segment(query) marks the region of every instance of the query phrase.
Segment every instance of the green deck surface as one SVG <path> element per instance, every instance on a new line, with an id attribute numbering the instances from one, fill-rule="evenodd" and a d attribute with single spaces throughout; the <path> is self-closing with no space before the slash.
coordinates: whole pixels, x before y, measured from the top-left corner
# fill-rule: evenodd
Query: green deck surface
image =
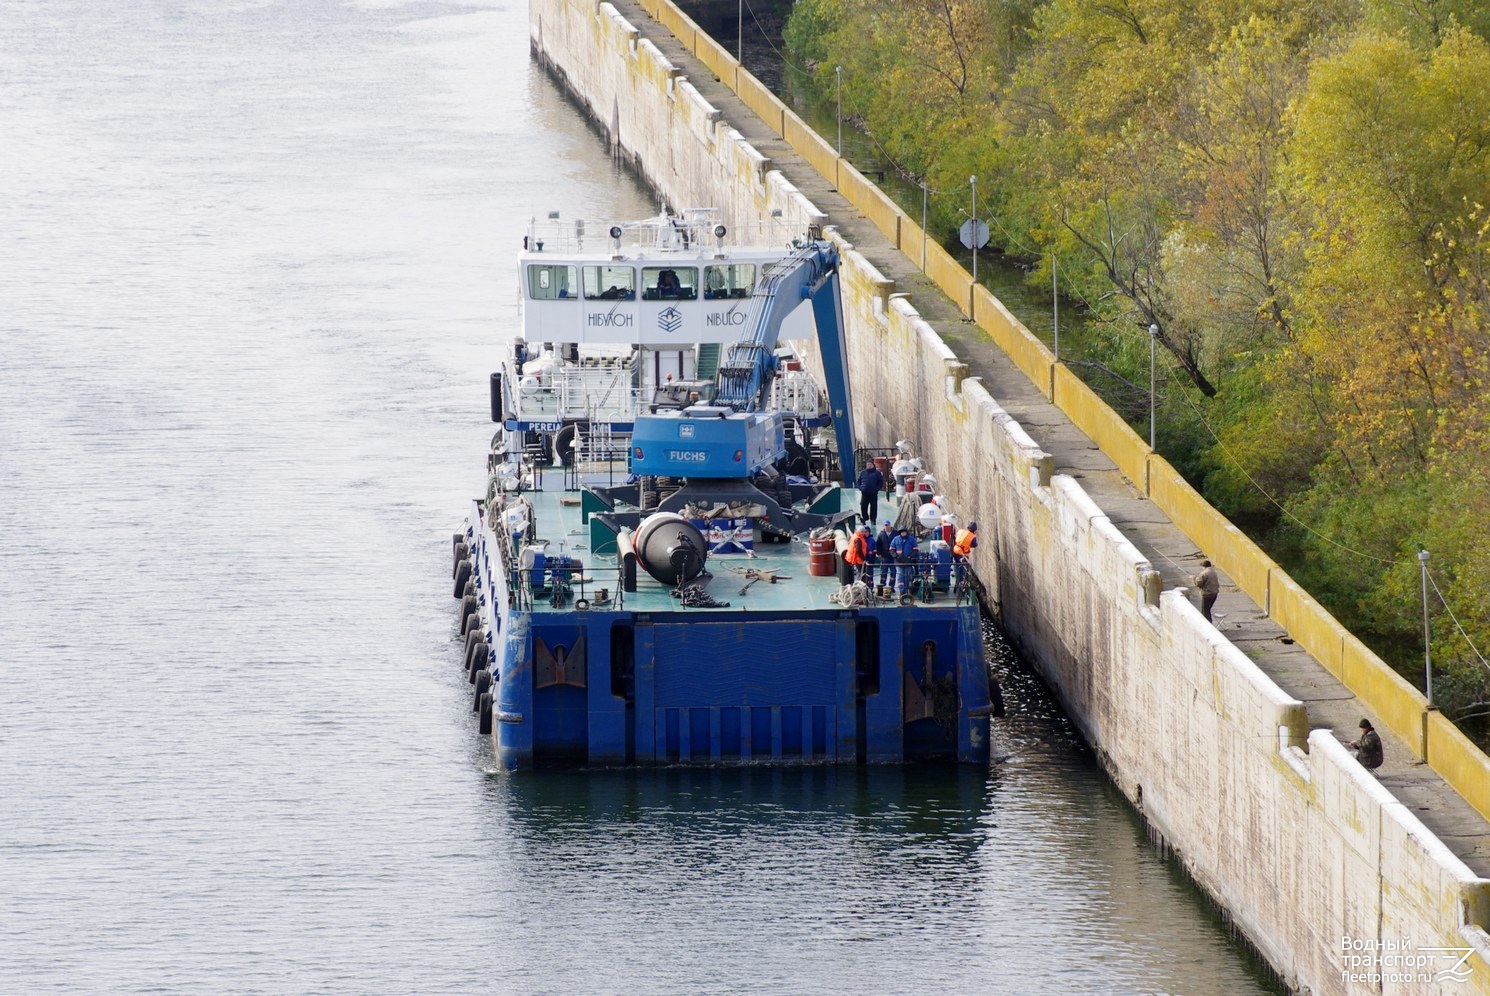
<path id="1" fill-rule="evenodd" d="M 689 608 L 690 612 L 745 611 L 772 612 L 833 609 L 841 607 L 829 598 L 842 588 L 835 572 L 832 576 L 820 577 L 809 575 L 810 556 L 805 534 L 788 543 L 761 543 L 757 528 L 753 554 L 710 554 L 705 566 L 708 577 L 695 580 L 694 585 L 707 581 L 705 592 L 715 600 L 729 603 L 727 609 Z M 596 554 L 590 548 L 590 529 L 582 522 L 580 489 L 562 490 L 576 476 L 550 468 L 542 481 L 547 490 L 523 492 L 533 505 L 537 539 L 548 540 L 547 554 L 577 557 L 585 565 L 581 577 L 572 583 L 575 597 L 588 599 L 596 610 L 623 608 L 629 611 L 676 611 L 684 608 L 669 588 L 637 568 L 637 592 L 621 593 L 622 604 L 616 605 L 619 582 L 618 558 L 614 553 Z M 572 602 L 555 608 L 539 594 L 534 596 L 534 612 L 572 612 Z M 880 518 L 894 521 L 900 508 L 893 499 L 881 498 Z M 858 508 L 858 491 L 843 488 L 840 499 L 843 510 Z M 750 570 L 775 572 L 779 579 L 774 584 L 762 579 L 750 584 Z M 596 603 L 599 588 L 609 591 L 610 604 Z M 942 592 L 937 603 L 950 606 L 951 598 Z M 899 599 L 891 598 L 874 604 L 893 604 Z M 876 565 L 873 576 L 877 584 L 880 569 Z M 610 478 L 601 474 L 598 483 L 607 483 Z"/>

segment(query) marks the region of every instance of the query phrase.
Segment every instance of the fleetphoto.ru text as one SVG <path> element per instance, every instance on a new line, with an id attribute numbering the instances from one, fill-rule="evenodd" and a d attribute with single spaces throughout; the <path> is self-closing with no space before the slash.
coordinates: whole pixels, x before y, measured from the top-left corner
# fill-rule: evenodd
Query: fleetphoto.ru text
<path id="1" fill-rule="evenodd" d="M 1412 984 L 1432 982 L 1467 982 L 1473 969 L 1467 964 L 1472 949 L 1455 947 L 1418 947 L 1408 938 L 1392 939 L 1356 938 L 1344 934 L 1340 940 L 1342 982 L 1366 984 Z"/>

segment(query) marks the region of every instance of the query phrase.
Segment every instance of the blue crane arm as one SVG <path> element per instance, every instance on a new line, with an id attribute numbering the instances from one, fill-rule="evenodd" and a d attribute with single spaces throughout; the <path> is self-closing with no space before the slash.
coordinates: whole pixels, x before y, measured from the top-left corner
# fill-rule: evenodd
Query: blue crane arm
<path id="1" fill-rule="evenodd" d="M 840 296 L 838 254 L 831 242 L 807 242 L 791 256 L 766 269 L 754 292 L 741 339 L 730 346 L 718 371 L 715 403 L 746 413 L 763 409 L 776 373 L 776 350 L 783 321 L 805 300 L 811 301 L 834 429 L 838 442 L 844 483 L 851 486 L 854 472 L 852 420 L 849 393 L 845 331 Z"/>

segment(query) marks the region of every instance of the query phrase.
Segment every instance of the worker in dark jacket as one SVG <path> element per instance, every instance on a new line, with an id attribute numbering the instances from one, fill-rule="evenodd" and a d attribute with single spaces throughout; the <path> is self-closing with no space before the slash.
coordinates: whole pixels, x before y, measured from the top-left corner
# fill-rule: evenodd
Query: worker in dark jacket
<path id="1" fill-rule="evenodd" d="M 1349 747 L 1357 751 L 1357 759 L 1362 766 L 1373 772 L 1383 763 L 1384 755 L 1382 742 L 1368 718 L 1362 718 L 1359 724 L 1361 735 L 1357 740 L 1350 742 Z"/>
<path id="2" fill-rule="evenodd" d="M 876 559 L 880 565 L 879 586 L 884 587 L 889 586 L 894 562 L 894 555 L 892 551 L 892 544 L 896 535 L 889 520 L 884 520 L 880 531 L 875 538 L 875 547 Z"/>
<path id="3" fill-rule="evenodd" d="M 876 515 L 879 496 L 884 489 L 885 480 L 883 475 L 871 458 L 858 476 L 856 485 L 860 493 L 860 522 L 871 527 Z"/>
<path id="4" fill-rule="evenodd" d="M 897 592 L 902 595 L 906 593 L 912 574 L 919 559 L 919 541 L 915 534 L 903 525 L 891 545 L 892 552 L 897 564 L 897 577 L 896 582 Z"/>

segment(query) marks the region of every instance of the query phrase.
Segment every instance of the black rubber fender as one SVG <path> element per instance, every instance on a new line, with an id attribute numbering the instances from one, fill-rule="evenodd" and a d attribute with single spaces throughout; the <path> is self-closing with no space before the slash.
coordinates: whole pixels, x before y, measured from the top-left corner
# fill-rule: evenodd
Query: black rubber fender
<path id="1" fill-rule="evenodd" d="M 478 625 L 469 629 L 465 635 L 463 661 L 467 670 L 469 671 L 469 664 L 476 642 L 484 642 L 485 637 L 484 628 Z"/>
<path id="2" fill-rule="evenodd" d="M 479 602 L 477 596 L 471 595 L 463 598 L 459 616 L 461 636 L 465 636 L 470 629 L 472 616 L 476 617 L 479 625 Z"/>
<path id="3" fill-rule="evenodd" d="M 1004 718 L 1006 714 L 1005 705 L 1000 685 L 996 678 L 990 677 L 990 685 L 989 690 L 992 710 L 990 715 L 995 718 Z"/>
<path id="4" fill-rule="evenodd" d="M 478 697 L 479 730 L 482 735 L 488 735 L 492 734 L 493 718 L 493 698 L 490 692 L 486 692 Z"/>
<path id="5" fill-rule="evenodd" d="M 466 559 L 457 563 L 454 576 L 453 597 L 461 598 L 466 582 L 472 578 L 472 566 L 470 560 Z"/>
<path id="6" fill-rule="evenodd" d="M 479 710 L 481 697 L 489 691 L 491 686 L 491 672 L 484 667 L 476 673 L 475 688 L 472 707 L 473 711 Z"/>
<path id="7" fill-rule="evenodd" d="M 484 642 L 474 645 L 467 660 L 466 669 L 468 682 L 474 682 L 474 677 L 477 671 L 487 665 L 490 655 L 490 646 Z"/>
<path id="8" fill-rule="evenodd" d="M 467 544 L 462 541 L 457 543 L 454 549 L 454 558 L 452 568 L 452 578 L 457 574 L 461 563 L 470 559 L 470 550 Z"/>
<path id="9" fill-rule="evenodd" d="M 454 532 L 452 539 L 452 547 L 458 546 L 460 544 L 465 542 L 465 534 L 462 532 Z"/>
<path id="10" fill-rule="evenodd" d="M 468 674 L 469 682 L 474 683 L 480 670 L 485 669 L 490 655 L 487 646 L 484 642 L 477 645 L 472 657 L 471 668 Z"/>
<path id="11" fill-rule="evenodd" d="M 468 581 L 462 592 L 462 597 L 473 596 L 478 594 L 474 579 Z"/>
<path id="12" fill-rule="evenodd" d="M 466 635 L 473 629 L 478 628 L 482 625 L 479 610 L 472 612 L 464 618 L 462 626 L 462 636 Z"/>

